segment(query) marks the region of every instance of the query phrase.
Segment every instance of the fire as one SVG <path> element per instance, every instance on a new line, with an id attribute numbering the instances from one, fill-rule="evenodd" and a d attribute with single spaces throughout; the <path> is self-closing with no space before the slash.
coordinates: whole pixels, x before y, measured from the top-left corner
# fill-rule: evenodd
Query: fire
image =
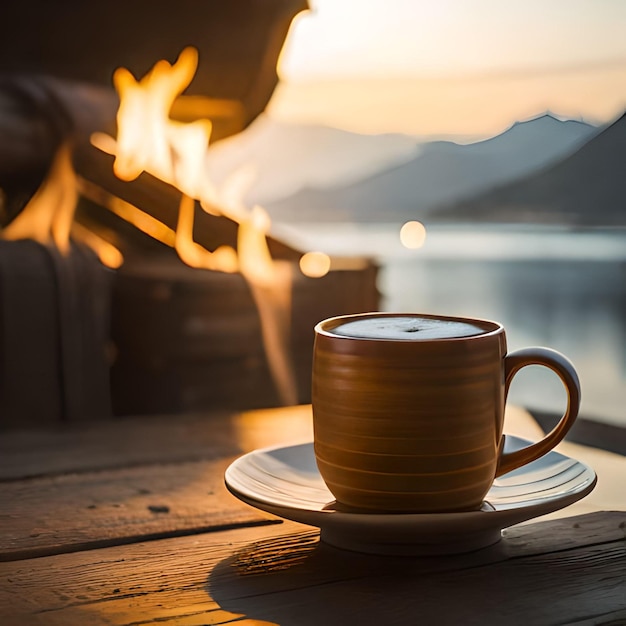
<path id="1" fill-rule="evenodd" d="M 149 236 L 171 247 L 175 246 L 175 232 L 160 221 L 134 205 L 110 194 L 100 187 L 81 177 L 78 177 L 78 189 L 83 196 L 104 207 Z"/>
<path id="2" fill-rule="evenodd" d="M 189 124 L 178 123 L 168 117 L 175 99 L 188 87 L 197 69 L 198 55 L 194 48 L 188 47 L 182 51 L 177 61 L 172 65 L 164 60 L 158 61 L 148 75 L 137 81 L 127 68 L 118 68 L 114 73 L 113 82 L 120 98 L 117 120 L 118 133 L 116 141 L 114 172 L 122 180 L 133 180 L 145 171 L 177 187 L 192 197 L 197 196 L 197 186 L 201 180 L 199 176 L 199 167 L 208 143 L 212 127 L 209 120 L 202 120 Z"/>
<path id="3" fill-rule="evenodd" d="M 124 258 L 120 251 L 114 246 L 81 224 L 76 222 L 72 224 L 71 231 L 73 238 L 82 242 L 96 252 L 101 262 L 106 266 L 112 269 L 117 269 L 123 264 Z"/>
<path id="4" fill-rule="evenodd" d="M 2 238 L 9 240 L 31 239 L 45 245 L 54 244 L 63 255 L 68 254 L 70 247 L 70 236 L 85 243 L 97 254 L 103 264 L 112 268 L 118 268 L 123 262 L 123 257 L 118 249 L 73 220 L 78 198 L 78 181 L 71 162 L 71 151 L 69 146 L 65 144 L 60 147 L 45 178 L 40 187 L 21 212 L 2 232 Z"/>
<path id="5" fill-rule="evenodd" d="M 191 83 L 198 64 L 198 52 L 189 46 L 183 50 L 174 64 L 160 60 L 147 75 L 138 80 L 125 68 L 118 68 L 112 80 L 121 99 L 117 115 L 118 137 L 114 139 L 99 133 L 92 136 L 92 144 L 115 157 L 114 172 L 121 180 L 132 181 L 144 171 L 179 189 L 182 193 L 175 239 L 175 247 L 182 261 L 193 267 L 230 272 L 241 271 L 249 281 L 271 282 L 274 265 L 267 246 L 266 234 L 269 229 L 269 217 L 258 207 L 249 212 L 241 201 L 246 189 L 252 181 L 249 170 L 243 169 L 232 176 L 218 190 L 206 174 L 204 165 L 212 128 L 210 120 L 200 120 L 190 123 L 181 123 L 171 119 L 170 114 L 174 101 Z M 208 212 L 225 215 L 239 224 L 238 251 L 225 247 L 209 252 L 193 240 L 195 200 Z"/>
<path id="6" fill-rule="evenodd" d="M 161 60 L 139 81 L 125 68 L 117 68 L 112 79 L 120 98 L 117 120 L 118 134 L 117 139 L 96 132 L 91 139 L 94 146 L 114 156 L 114 172 L 122 180 L 132 181 L 144 171 L 179 189 L 183 194 L 179 208 L 179 216 L 174 245 L 182 261 L 193 267 L 230 272 L 239 271 L 251 282 L 266 286 L 274 282 L 275 264 L 268 249 L 266 237 L 270 227 L 270 218 L 260 206 L 248 211 L 242 200 L 257 174 L 253 166 L 244 166 L 227 178 L 218 189 L 208 177 L 204 165 L 212 128 L 210 120 L 203 119 L 190 123 L 180 123 L 170 118 L 171 109 L 177 97 L 182 94 L 192 81 L 198 66 L 198 52 L 190 46 L 183 50 L 174 64 Z M 225 247 L 209 252 L 193 240 L 195 201 L 207 212 L 228 217 L 239 224 L 238 251 Z M 330 262 L 317 252 L 311 257 L 306 256 L 300 266 L 305 275 L 320 278 L 328 272 Z"/>
<path id="7" fill-rule="evenodd" d="M 238 233 L 238 247 L 240 254 L 240 271 L 250 282 L 263 286 L 270 286 L 274 280 L 274 262 L 267 247 L 265 235 L 270 224 L 269 215 L 260 207 L 255 205 L 249 217 L 240 223 Z"/>
<path id="8" fill-rule="evenodd" d="M 183 194 L 179 207 L 179 217 L 175 237 L 175 242 L 174 246 L 181 260 L 192 267 L 214 270 L 220 270 L 224 272 L 234 273 L 239 269 L 237 255 L 234 249 L 229 246 L 221 246 L 213 252 L 209 252 L 205 248 L 193 241 L 193 229 L 195 202 L 191 197 Z"/>
<path id="9" fill-rule="evenodd" d="M 71 163 L 71 154 L 69 146 L 64 145 L 58 150 L 47 176 L 33 197 L 22 211 L 4 230 L 2 235 L 4 239 L 13 240 L 29 238 L 44 244 L 54 243 L 64 255 L 68 253 L 70 232 L 77 200 L 76 178 Z"/>
<path id="10" fill-rule="evenodd" d="M 194 48 L 185 48 L 174 64 L 160 60 L 147 75 L 138 80 L 126 69 L 120 68 L 114 73 L 114 84 L 120 96 L 120 104 L 117 116 L 118 135 L 116 139 L 100 134 L 92 136 L 92 144 L 115 157 L 114 172 L 121 180 L 132 181 L 145 171 L 182 191 L 174 246 L 181 260 L 192 267 L 229 272 L 239 271 L 249 283 L 260 317 L 262 334 L 268 360 L 282 403 L 295 405 L 297 398 L 293 372 L 288 355 L 291 302 L 291 270 L 288 263 L 275 261 L 268 250 L 267 237 L 271 224 L 269 216 L 261 207 L 246 208 L 242 199 L 257 173 L 252 168 L 244 167 L 234 173 L 218 189 L 206 175 L 205 161 L 212 128 L 210 120 L 200 120 L 190 123 L 180 123 L 169 118 L 175 99 L 190 85 L 198 65 L 198 54 Z M 192 239 L 196 201 L 207 212 L 228 217 L 238 224 L 237 251 L 224 245 L 211 253 Z M 136 217 L 140 215 L 124 206 L 124 212 Z"/>

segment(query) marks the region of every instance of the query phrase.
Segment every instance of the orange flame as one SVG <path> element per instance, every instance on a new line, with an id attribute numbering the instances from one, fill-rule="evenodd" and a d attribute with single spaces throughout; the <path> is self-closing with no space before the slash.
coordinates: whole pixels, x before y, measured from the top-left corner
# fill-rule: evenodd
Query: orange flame
<path id="1" fill-rule="evenodd" d="M 70 248 L 70 235 L 91 248 L 97 255 L 102 263 L 108 267 L 117 268 L 123 264 L 123 256 L 117 248 L 74 220 L 75 211 L 78 199 L 79 183 L 71 162 L 71 151 L 69 145 L 65 144 L 58 149 L 47 175 L 40 187 L 22 211 L 0 234 L 3 239 L 10 240 L 31 239 L 45 245 L 54 244 L 62 254 L 67 255 Z"/>
<path id="2" fill-rule="evenodd" d="M 269 217 L 259 220 L 257 210 L 248 211 L 241 202 L 245 189 L 251 182 L 249 174 L 243 171 L 235 173 L 223 186 L 219 193 L 207 175 L 204 164 L 212 127 L 210 120 L 200 120 L 190 123 L 181 123 L 169 118 L 173 102 L 190 84 L 198 66 L 198 52 L 189 46 L 183 50 L 174 64 L 159 60 L 147 75 L 138 80 L 125 68 L 117 69 L 112 79 L 121 99 L 117 117 L 118 135 L 116 140 L 98 133 L 92 137 L 92 143 L 102 150 L 115 155 L 114 172 L 122 180 L 134 180 L 144 171 L 178 188 L 183 194 L 180 205 L 175 247 L 182 261 L 193 267 L 230 272 L 241 270 L 249 281 L 267 282 L 273 270 L 273 264 L 266 241 Z M 236 221 L 240 227 L 238 255 L 229 247 L 219 248 L 212 254 L 193 240 L 194 206 L 195 199 L 209 212 L 217 212 Z"/>
<path id="3" fill-rule="evenodd" d="M 288 354 L 288 334 L 291 306 L 290 296 L 291 272 L 288 264 L 275 262 L 271 257 L 266 237 L 270 227 L 270 218 L 260 206 L 248 211 L 242 200 L 256 173 L 249 168 L 242 168 L 231 175 L 218 190 L 207 176 L 205 162 L 212 126 L 208 119 L 186 124 L 177 122 L 169 118 L 173 102 L 189 85 L 197 69 L 198 55 L 195 49 L 186 47 L 173 65 L 160 60 L 146 76 L 137 81 L 127 69 L 121 68 L 114 73 L 114 84 L 120 96 L 120 105 L 117 116 L 118 134 L 117 140 L 98 134 L 91 138 L 95 146 L 115 156 L 114 172 L 120 179 L 131 181 L 144 171 L 178 188 L 182 193 L 174 245 L 181 260 L 192 267 L 231 272 L 240 271 L 249 283 L 258 309 L 267 357 L 281 400 L 286 404 L 295 404 L 297 400 L 295 381 Z M 225 245 L 211 253 L 192 239 L 196 200 L 205 211 L 226 216 L 238 223 L 237 252 Z"/>
<path id="4" fill-rule="evenodd" d="M 124 258 L 120 251 L 113 245 L 81 224 L 76 222 L 72 224 L 71 231 L 73 238 L 82 242 L 96 252 L 96 253 L 103 265 L 112 269 L 117 269 L 123 264 Z"/>
<path id="5" fill-rule="evenodd" d="M 118 131 L 114 172 L 122 180 L 135 180 L 144 170 L 171 184 L 181 187 L 176 170 L 190 170 L 195 173 L 198 169 L 194 161 L 203 155 L 209 140 L 212 126 L 208 119 L 188 124 L 177 123 L 168 117 L 174 101 L 189 85 L 197 69 L 198 55 L 194 48 L 188 47 L 182 51 L 177 61 L 172 65 L 164 60 L 157 62 L 151 71 L 138 82 L 127 68 L 119 68 L 114 72 L 113 83 L 120 97 L 117 119 Z M 185 167 L 177 167 L 176 159 L 183 159 Z M 186 186 L 183 191 L 189 195 L 196 196 Z"/>
<path id="6" fill-rule="evenodd" d="M 69 245 L 70 231 L 77 201 L 77 192 L 76 177 L 71 162 L 71 152 L 68 145 L 63 145 L 56 154 L 48 174 L 38 190 L 22 211 L 3 231 L 2 238 L 9 240 L 16 240 L 29 238 L 44 244 L 54 243 L 64 255 L 68 253 Z"/>
<path id="7" fill-rule="evenodd" d="M 193 229 L 195 202 L 191 197 L 183 194 L 179 207 L 179 217 L 175 237 L 175 248 L 181 260 L 192 267 L 233 273 L 238 270 L 238 260 L 235 250 L 228 246 L 221 246 L 211 253 L 193 240 Z"/>

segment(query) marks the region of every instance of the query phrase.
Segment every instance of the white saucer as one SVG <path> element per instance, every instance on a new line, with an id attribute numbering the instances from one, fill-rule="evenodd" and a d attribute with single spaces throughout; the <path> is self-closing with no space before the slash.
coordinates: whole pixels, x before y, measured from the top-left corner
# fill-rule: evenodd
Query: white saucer
<path id="1" fill-rule="evenodd" d="M 595 472 L 585 464 L 553 451 L 536 461 L 496 479 L 480 510 L 468 512 L 429 514 L 408 513 L 386 514 L 350 512 L 338 505 L 317 470 L 312 442 L 298 445 L 257 450 L 240 457 L 229 466 L 225 474 L 226 487 L 238 498 L 250 505 L 281 517 L 321 528 L 321 541 L 344 549 L 377 554 L 451 554 L 471 551 L 496 543 L 501 537 L 501 529 L 565 507 L 584 497 L 593 490 L 597 480 Z M 526 446 L 531 442 L 507 435 L 504 448 L 509 451 Z"/>

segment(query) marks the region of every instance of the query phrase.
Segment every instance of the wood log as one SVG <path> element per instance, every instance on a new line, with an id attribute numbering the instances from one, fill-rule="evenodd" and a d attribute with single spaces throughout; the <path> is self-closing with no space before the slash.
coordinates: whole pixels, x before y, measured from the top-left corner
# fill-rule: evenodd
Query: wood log
<path id="1" fill-rule="evenodd" d="M 127 263 L 115 276 L 112 306 L 112 338 L 117 354 L 111 373 L 112 400 L 116 414 L 170 412 L 221 406 L 244 408 L 275 405 L 281 402 L 268 367 L 257 306 L 249 287 L 242 277 L 186 268 L 172 249 L 181 196 L 180 191 L 146 173 L 133 182 L 120 181 L 113 173 L 113 158 L 89 144 L 91 130 L 109 130 L 117 104 L 111 91 L 62 83 L 54 80 L 23 79 L 17 91 L 35 102 L 38 114 L 46 121 L 47 103 L 52 102 L 72 120 L 75 148 L 75 165 L 79 173 L 83 199 L 76 210 L 75 220 L 121 250 Z M 305 279 L 294 267 L 291 287 L 291 340 L 288 357 L 295 374 L 297 391 L 293 401 L 308 402 L 310 395 L 310 366 L 314 323 L 335 314 L 363 312 L 378 308 L 375 264 L 364 262 L 359 267 L 336 269 L 323 279 Z M 208 214 L 195 203 L 194 240 L 211 252 L 223 244 L 237 248 L 238 224 L 227 218 Z M 170 234 L 161 241 L 154 240 L 111 209 L 125 204 L 155 220 Z M 270 236 L 267 243 L 273 258 L 295 264 L 302 253 Z M 76 360 L 71 354 L 83 348 L 74 340 L 62 349 L 63 359 Z M 50 149 L 66 130 L 44 134 L 42 140 Z M 80 410 L 66 407 L 57 411 L 56 416 L 79 416 Z M 24 124 L 21 135 L 28 149 L 34 149 L 36 142 L 30 141 Z M 69 283 L 62 302 L 78 300 Z M 36 172 L 46 160 L 33 159 L 36 151 L 30 153 Z M 59 404 L 51 401 L 47 413 Z M 54 376 L 62 377 L 64 365 Z M 107 381 L 106 372 L 101 371 L 103 381 Z M 80 328 L 81 320 L 72 321 Z M 73 396 L 65 394 L 66 402 Z"/>
<path id="2" fill-rule="evenodd" d="M 221 407 L 240 409 L 281 405 L 281 401 L 269 370 L 266 349 L 263 343 L 259 314 L 249 286 L 242 276 L 187 268 L 176 259 L 152 259 L 119 268 L 113 292 L 112 333 L 116 356 L 111 372 L 114 412 L 121 415 L 187 411 Z M 314 324 L 322 319 L 335 315 L 370 311 L 378 308 L 379 296 L 376 286 L 377 267 L 370 262 L 356 269 L 338 269 L 319 279 L 306 278 L 294 268 L 291 285 L 285 285 L 291 291 L 291 302 L 288 355 L 296 380 L 298 403 L 309 403 Z"/>
<path id="3" fill-rule="evenodd" d="M 81 223 L 90 223 L 92 228 L 107 222 L 110 202 L 120 199 L 148 214 L 172 230 L 176 230 L 180 201 L 182 194 L 178 189 L 144 172 L 134 181 L 129 182 L 118 179 L 113 172 L 113 157 L 104 153 L 89 145 L 76 149 L 75 164 L 77 171 L 85 182 L 81 185 L 81 193 L 92 202 L 79 205 L 76 215 L 76 220 Z M 194 240 L 206 249 L 212 251 L 222 245 L 228 245 L 236 249 L 238 225 L 228 217 L 212 215 L 203 210 L 196 201 L 194 212 Z M 268 240 L 268 248 L 275 259 L 298 260 L 302 253 L 269 235 Z"/>
<path id="4" fill-rule="evenodd" d="M 62 256 L 56 248 L 29 241 L 0 241 L 0 427 L 15 426 L 64 420 L 72 421 L 110 416 L 107 351 L 109 311 L 109 278 L 92 251 L 74 244 L 67 256 Z"/>
<path id="5" fill-rule="evenodd" d="M 128 182 L 118 179 L 113 172 L 113 158 L 91 145 L 89 136 L 96 131 L 115 134 L 115 116 L 119 100 L 112 89 L 71 83 L 48 77 L 17 76 L 0 80 L 0 186 L 7 198 L 0 220 L 0 227 L 13 220 L 40 185 L 61 142 L 71 136 L 74 147 L 74 165 L 77 172 L 86 182 L 82 191 L 91 201 L 80 206 L 75 219 L 115 245 L 107 203 L 109 198 L 118 198 L 135 206 L 172 229 L 176 229 L 181 193 L 176 188 L 144 173 L 136 181 Z M 225 217 L 207 214 L 196 202 L 194 228 L 194 237 L 199 244 L 211 251 L 221 245 L 237 246 L 237 224 Z M 207 106 L 212 117 L 221 107 L 238 115 L 238 103 L 214 103 L 194 98 L 190 100 L 181 99 L 178 109 L 182 116 L 192 120 L 195 115 L 201 116 Z M 299 253 L 289 246 L 270 237 L 268 242 L 273 257 L 283 259 L 298 259 Z M 142 235 L 137 232 L 133 238 L 133 229 L 125 229 L 126 252 L 132 254 L 132 238 L 135 245 L 141 246 Z M 230 130 L 242 130 L 236 124 Z"/>

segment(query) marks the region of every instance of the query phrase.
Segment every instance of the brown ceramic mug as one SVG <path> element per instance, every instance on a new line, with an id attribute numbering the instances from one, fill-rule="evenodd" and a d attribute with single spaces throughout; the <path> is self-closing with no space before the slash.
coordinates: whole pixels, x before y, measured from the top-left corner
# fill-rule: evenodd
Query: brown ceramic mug
<path id="1" fill-rule="evenodd" d="M 495 478 L 545 455 L 562 439 L 577 417 L 580 403 L 580 386 L 574 366 L 560 353 L 540 346 L 507 353 L 505 330 L 499 323 L 482 320 L 411 314 L 373 313 L 327 319 L 315 327 L 312 392 L 315 455 L 321 476 L 340 504 L 370 511 L 439 512 L 478 510 Z M 512 378 L 522 367 L 533 364 L 547 366 L 559 376 L 568 392 L 567 410 L 556 427 L 542 440 L 515 452 L 503 453 L 505 400 Z"/>

